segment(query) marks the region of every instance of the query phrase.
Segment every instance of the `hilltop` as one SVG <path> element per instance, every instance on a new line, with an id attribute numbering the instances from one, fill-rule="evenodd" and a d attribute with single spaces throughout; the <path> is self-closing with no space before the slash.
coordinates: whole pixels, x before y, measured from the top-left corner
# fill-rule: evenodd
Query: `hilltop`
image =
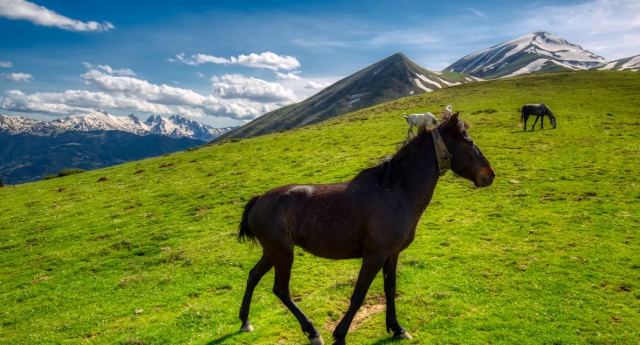
<path id="1" fill-rule="evenodd" d="M 440 180 L 432 202 L 420 222 L 414 243 L 400 255 L 397 304 L 399 319 L 415 338 L 414 343 L 571 344 L 591 343 L 630 344 L 640 337 L 640 287 L 637 278 L 640 267 L 640 191 L 636 177 L 640 175 L 639 118 L 640 73 L 629 72 L 590 71 L 575 73 L 552 73 L 461 85 L 392 101 L 337 117 L 313 126 L 129 163 L 52 180 L 0 188 L 0 320 L 0 343 L 191 344 L 298 344 L 307 342 L 294 318 L 271 293 L 273 273 L 268 273 L 256 290 L 251 312 L 255 333 L 239 335 L 237 313 L 249 270 L 260 255 L 260 247 L 235 241 L 243 204 L 253 195 L 286 183 L 322 183 L 346 180 L 395 151 L 407 131 L 401 113 L 427 109 L 435 112 L 450 102 L 471 125 L 470 133 L 498 174 L 493 186 L 479 190 L 450 173 Z M 360 261 L 328 261 L 297 250 L 290 288 L 295 299 L 328 340 L 332 326 L 346 309 Z M 385 343 L 382 281 L 378 275 L 366 300 L 367 311 L 347 338 L 350 344 Z M 523 132 L 518 126 L 518 108 L 526 102 L 546 102 L 558 117 L 558 128 Z"/>

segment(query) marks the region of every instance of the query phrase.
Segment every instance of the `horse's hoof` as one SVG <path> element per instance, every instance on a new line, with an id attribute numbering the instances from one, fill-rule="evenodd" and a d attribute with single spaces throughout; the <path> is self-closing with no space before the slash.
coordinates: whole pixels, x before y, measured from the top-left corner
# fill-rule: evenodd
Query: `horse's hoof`
<path id="1" fill-rule="evenodd" d="M 324 345 L 324 342 L 321 336 L 317 336 L 317 337 L 309 339 L 311 345 Z"/>
<path id="2" fill-rule="evenodd" d="M 248 324 L 243 325 L 240 330 L 242 332 L 251 332 L 255 329 L 253 327 L 250 323 L 246 323 Z"/>
<path id="3" fill-rule="evenodd" d="M 413 339 L 413 338 L 407 331 L 403 331 L 403 332 L 399 334 L 394 336 L 397 339 Z"/>

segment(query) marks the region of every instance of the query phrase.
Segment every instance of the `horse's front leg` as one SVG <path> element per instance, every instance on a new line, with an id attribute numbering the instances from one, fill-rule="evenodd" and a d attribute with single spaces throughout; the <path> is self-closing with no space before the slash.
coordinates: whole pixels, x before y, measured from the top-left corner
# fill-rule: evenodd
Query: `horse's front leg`
<path id="1" fill-rule="evenodd" d="M 402 327 L 400 325 L 397 319 L 395 304 L 396 292 L 396 277 L 398 254 L 395 254 L 388 258 L 385 263 L 383 268 L 384 282 L 384 288 L 386 300 L 386 326 L 387 332 L 393 332 L 394 337 L 404 339 L 412 339 L 411 335 Z"/>
<path id="2" fill-rule="evenodd" d="M 544 117 L 546 116 L 542 115 L 541 118 L 541 129 L 544 129 Z"/>
<path id="3" fill-rule="evenodd" d="M 333 333 L 334 340 L 334 345 L 341 345 L 345 344 L 345 338 L 349 328 L 356 313 L 363 303 L 367 292 L 373 280 L 384 264 L 386 260 L 386 257 L 377 255 L 379 256 L 365 256 L 360 271 L 348 310 L 336 328 Z"/>

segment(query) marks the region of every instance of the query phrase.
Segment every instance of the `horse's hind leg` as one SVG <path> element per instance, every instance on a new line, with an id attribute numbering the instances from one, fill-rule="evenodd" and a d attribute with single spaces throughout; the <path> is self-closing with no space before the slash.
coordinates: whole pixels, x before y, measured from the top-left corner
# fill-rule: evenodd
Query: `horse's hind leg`
<path id="1" fill-rule="evenodd" d="M 269 259 L 269 258 L 263 255 L 250 272 L 248 278 L 245 292 L 239 314 L 239 317 L 242 323 L 241 331 L 245 332 L 249 332 L 253 330 L 248 318 L 252 296 L 254 289 L 262 277 L 273 267 L 273 263 Z"/>
<path id="2" fill-rule="evenodd" d="M 322 345 L 324 343 L 320 335 L 309 319 L 307 317 L 297 306 L 291 299 L 290 295 L 289 286 L 290 277 L 293 260 L 293 250 L 286 250 L 278 251 L 277 257 L 275 257 L 275 280 L 273 290 L 274 293 L 293 314 L 301 325 L 302 331 L 306 333 L 312 345 Z"/>

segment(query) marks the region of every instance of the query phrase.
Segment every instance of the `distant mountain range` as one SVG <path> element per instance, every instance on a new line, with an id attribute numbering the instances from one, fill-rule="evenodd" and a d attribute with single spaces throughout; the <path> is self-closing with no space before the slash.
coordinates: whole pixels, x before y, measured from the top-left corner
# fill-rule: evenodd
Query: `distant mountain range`
<path id="1" fill-rule="evenodd" d="M 176 115 L 167 118 L 152 115 L 143 122 L 136 115 L 116 116 L 101 111 L 97 111 L 88 114 L 71 116 L 50 121 L 40 121 L 19 116 L 8 116 L 0 115 L 0 132 L 11 134 L 24 133 L 34 135 L 48 135 L 70 131 L 120 131 L 138 135 L 156 134 L 173 138 L 188 138 L 203 141 L 209 141 L 232 128 L 217 128 Z"/>
<path id="2" fill-rule="evenodd" d="M 286 130 L 320 122 L 332 117 L 380 103 L 406 96 L 428 92 L 443 88 L 473 81 L 478 79 L 458 73 L 430 71 L 416 64 L 401 53 L 396 53 L 361 70 L 346 78 L 339 81 L 301 102 L 286 106 L 261 116 L 249 123 L 219 136 L 215 141 L 233 138 L 242 138 L 265 134 L 277 131 Z"/>
<path id="3" fill-rule="evenodd" d="M 7 184 L 12 184 L 33 181 L 69 168 L 93 169 L 183 150 L 200 145 L 231 129 L 229 128 L 216 128 L 178 116 L 166 118 L 159 116 L 151 116 L 143 122 L 134 115 L 124 116 L 116 116 L 101 112 L 94 112 L 86 115 L 71 116 L 50 121 L 40 121 L 18 116 L 8 116 L 0 115 L 0 179 Z"/>
<path id="4" fill-rule="evenodd" d="M 54 175 L 65 169 L 76 168 L 88 170 L 178 151 L 203 144 L 201 141 L 185 137 L 179 138 L 157 135 L 139 135 L 117 130 L 102 130 L 100 131 L 66 131 L 54 133 L 47 135 L 36 135 L 27 133 L 9 134 L 5 132 L 0 132 L 0 177 L 5 184 L 13 184 L 39 180 L 48 175 Z"/>
<path id="5" fill-rule="evenodd" d="M 602 57 L 582 48 L 581 46 L 570 43 L 564 39 L 546 32 L 535 32 L 467 55 L 447 67 L 445 71 L 462 73 L 485 79 L 505 78 L 532 73 L 566 71 L 574 71 L 596 69 L 629 70 L 638 71 L 640 67 L 640 56 L 608 62 Z"/>
<path id="6" fill-rule="evenodd" d="M 611 70 L 632 71 L 636 72 L 640 71 L 640 55 L 636 55 L 631 57 L 615 60 L 608 63 L 606 65 L 599 68 L 601 70 Z"/>

